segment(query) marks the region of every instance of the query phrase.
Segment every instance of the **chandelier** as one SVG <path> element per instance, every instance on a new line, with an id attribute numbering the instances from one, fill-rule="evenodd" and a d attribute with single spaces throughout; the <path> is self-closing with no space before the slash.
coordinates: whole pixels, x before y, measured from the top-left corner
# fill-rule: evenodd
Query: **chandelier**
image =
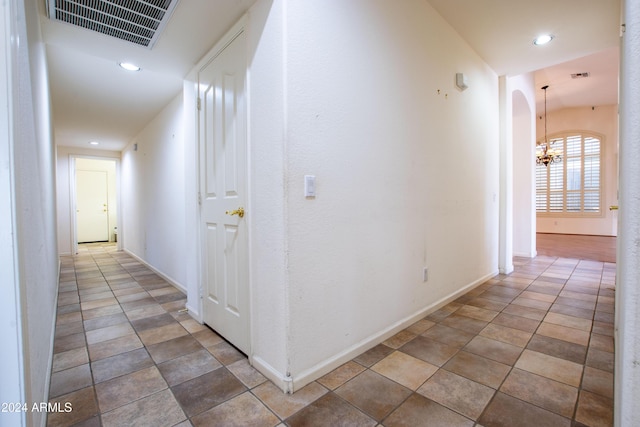
<path id="1" fill-rule="evenodd" d="M 547 99 L 546 92 L 549 86 L 547 84 L 540 89 L 544 89 L 544 103 L 545 107 L 544 120 L 544 141 L 536 144 L 536 165 L 542 165 L 547 166 L 551 163 L 558 163 L 562 161 L 562 158 L 559 152 L 551 147 L 551 142 L 548 141 L 547 134 Z"/>

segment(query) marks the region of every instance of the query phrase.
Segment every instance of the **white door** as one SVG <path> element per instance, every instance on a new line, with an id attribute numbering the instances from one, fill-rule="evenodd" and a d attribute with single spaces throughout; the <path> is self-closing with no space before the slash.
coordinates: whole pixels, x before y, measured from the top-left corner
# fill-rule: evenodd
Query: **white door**
<path id="1" fill-rule="evenodd" d="M 109 241 L 108 210 L 108 173 L 104 171 L 76 170 L 76 203 L 77 237 L 78 243 L 105 241 Z"/>
<path id="2" fill-rule="evenodd" d="M 199 72 L 200 124 L 200 182 L 203 291 L 203 321 L 243 352 L 249 354 L 249 317 L 247 217 L 250 213 L 246 211 L 247 191 L 247 144 L 245 90 L 246 62 L 245 56 L 245 36 L 243 31 Z"/>

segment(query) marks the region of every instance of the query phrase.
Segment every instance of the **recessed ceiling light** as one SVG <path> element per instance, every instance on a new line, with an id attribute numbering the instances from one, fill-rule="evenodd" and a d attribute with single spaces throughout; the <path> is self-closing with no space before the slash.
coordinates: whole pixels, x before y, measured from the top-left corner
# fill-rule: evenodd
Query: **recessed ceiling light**
<path id="1" fill-rule="evenodd" d="M 554 38 L 553 36 L 548 34 L 544 34 L 539 36 L 534 39 L 533 43 L 538 46 L 547 44 L 548 43 Z"/>
<path id="2" fill-rule="evenodd" d="M 132 63 L 120 62 L 118 65 L 124 69 L 130 71 L 140 71 L 141 68 L 138 66 Z"/>
<path id="3" fill-rule="evenodd" d="M 94 146 L 99 145 L 99 142 L 95 141 L 90 141 L 89 144 Z"/>

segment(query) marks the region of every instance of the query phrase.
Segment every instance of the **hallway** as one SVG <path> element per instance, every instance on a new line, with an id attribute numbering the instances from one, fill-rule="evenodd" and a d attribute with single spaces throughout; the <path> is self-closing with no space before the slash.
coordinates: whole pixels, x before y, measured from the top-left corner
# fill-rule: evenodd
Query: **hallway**
<path id="1" fill-rule="evenodd" d="M 134 425 L 157 426 L 296 426 L 379 425 L 390 426 L 611 426 L 613 417 L 613 339 L 615 264 L 545 256 L 514 260 L 515 271 L 507 276 L 497 276 L 292 395 L 285 395 L 248 364 L 246 357 L 183 311 L 185 296 L 134 259 L 109 244 L 82 245 L 79 256 L 62 258 L 50 402 L 71 403 L 73 411 L 48 414 L 48 426 L 117 426 Z"/>

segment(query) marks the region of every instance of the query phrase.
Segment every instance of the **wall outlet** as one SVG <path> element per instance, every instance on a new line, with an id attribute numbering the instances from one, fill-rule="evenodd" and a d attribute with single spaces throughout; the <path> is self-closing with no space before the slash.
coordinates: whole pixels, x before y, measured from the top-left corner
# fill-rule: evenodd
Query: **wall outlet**
<path id="1" fill-rule="evenodd" d="M 427 282 L 428 280 L 428 267 L 424 267 L 423 270 L 423 282 Z"/>

